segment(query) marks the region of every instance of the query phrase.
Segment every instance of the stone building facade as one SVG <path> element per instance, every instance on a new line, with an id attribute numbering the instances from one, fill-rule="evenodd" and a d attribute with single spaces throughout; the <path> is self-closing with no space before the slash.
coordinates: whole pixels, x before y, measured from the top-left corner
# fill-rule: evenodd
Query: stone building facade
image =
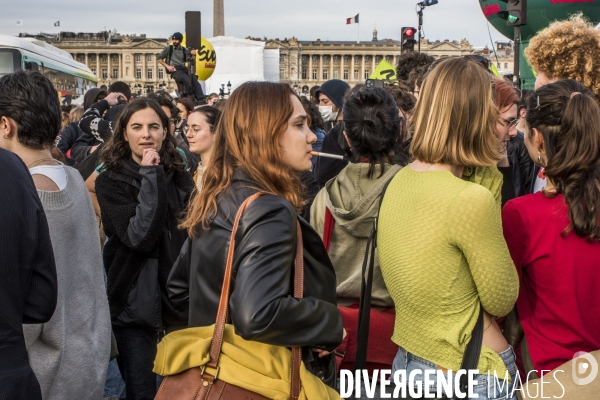
<path id="1" fill-rule="evenodd" d="M 61 49 L 70 53 L 75 60 L 88 66 L 98 78 L 98 87 L 104 85 L 108 86 L 115 81 L 124 81 L 130 85 L 133 93 L 144 94 L 160 89 L 171 91 L 176 89 L 175 82 L 158 62 L 156 56 L 168 43 L 167 38 L 148 38 L 144 35 L 120 35 L 115 31 L 110 32 L 88 33 L 80 33 L 62 32 L 56 35 L 36 35 L 36 38 L 44 40 Z"/>
<path id="2" fill-rule="evenodd" d="M 377 40 L 377 33 L 375 29 L 372 41 L 358 43 L 354 41 L 323 41 L 319 39 L 315 41 L 301 41 L 295 38 L 281 40 L 277 39 L 260 39 L 248 37 L 247 39 L 264 41 L 267 49 L 279 49 L 280 55 L 280 81 L 288 83 L 300 92 L 307 92 L 312 85 L 319 85 L 330 79 L 341 79 L 346 81 L 352 86 L 365 81 L 375 69 L 381 60 L 385 59 L 395 66 L 401 53 L 401 42 L 393 39 Z M 458 41 L 433 41 L 421 39 L 421 52 L 428 54 L 436 58 L 455 56 L 461 56 L 473 53 L 473 46 L 465 39 Z"/>

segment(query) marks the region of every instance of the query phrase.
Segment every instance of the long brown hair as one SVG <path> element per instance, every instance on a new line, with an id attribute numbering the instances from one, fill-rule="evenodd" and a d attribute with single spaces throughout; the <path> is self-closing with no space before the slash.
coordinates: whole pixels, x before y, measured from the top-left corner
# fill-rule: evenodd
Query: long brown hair
<path id="1" fill-rule="evenodd" d="M 570 226 L 565 230 L 564 235 L 571 229 L 579 236 L 592 241 L 600 241 L 600 108 L 591 91 L 575 80 L 565 80 L 540 87 L 529 100 L 526 119 L 530 129 L 536 128 L 544 138 L 544 150 L 548 158 L 545 174 L 555 185 L 556 193 L 544 193 L 551 198 L 562 193 L 569 209 Z M 529 135 L 529 140 L 533 140 L 533 135 Z"/>
<path id="2" fill-rule="evenodd" d="M 102 169 L 117 171 L 121 168 L 121 160 L 131 158 L 132 154 L 129 144 L 125 139 L 124 135 L 129 121 L 135 112 L 148 108 L 155 110 L 166 132 L 159 154 L 160 158 L 160 165 L 163 165 L 165 172 L 173 170 L 179 174 L 184 173 L 184 167 L 181 154 L 177 150 L 177 144 L 175 139 L 169 132 L 169 123 L 167 115 L 161 107 L 155 100 L 147 98 L 138 98 L 128 104 L 122 111 L 117 121 L 114 133 L 100 151 L 99 157 L 104 164 Z"/>
<path id="3" fill-rule="evenodd" d="M 298 210 L 303 206 L 302 185 L 298 176 L 283 160 L 279 142 L 293 113 L 293 106 L 290 96 L 296 96 L 288 85 L 268 82 L 246 82 L 234 91 L 228 101 L 216 129 L 211 160 L 203 176 L 204 181 L 202 191 L 196 194 L 190 203 L 187 215 L 179 227 L 187 229 L 190 236 L 197 236 L 199 225 L 207 230 L 218 212 L 217 197 L 232 183 L 234 170 L 241 170 L 250 176 L 262 189 L 284 197 Z"/>

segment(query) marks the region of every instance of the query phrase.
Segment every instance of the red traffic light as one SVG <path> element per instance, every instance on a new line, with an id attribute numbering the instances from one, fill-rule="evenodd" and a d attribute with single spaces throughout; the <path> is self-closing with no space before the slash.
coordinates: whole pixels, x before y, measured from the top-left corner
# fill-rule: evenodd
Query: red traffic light
<path id="1" fill-rule="evenodd" d="M 413 28 L 406 28 L 404 31 L 405 36 L 414 36 L 416 32 L 417 31 Z"/>

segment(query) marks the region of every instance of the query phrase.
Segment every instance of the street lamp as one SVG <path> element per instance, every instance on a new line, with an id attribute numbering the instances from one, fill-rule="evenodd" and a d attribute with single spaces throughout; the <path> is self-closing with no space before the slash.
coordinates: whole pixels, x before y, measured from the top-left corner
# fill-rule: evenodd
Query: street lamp
<path id="1" fill-rule="evenodd" d="M 417 8 L 418 8 L 417 12 L 418 18 L 418 52 L 420 52 L 420 45 L 422 33 L 423 21 L 423 11 L 425 7 L 432 6 L 438 4 L 438 0 L 425 0 L 417 4 Z"/>

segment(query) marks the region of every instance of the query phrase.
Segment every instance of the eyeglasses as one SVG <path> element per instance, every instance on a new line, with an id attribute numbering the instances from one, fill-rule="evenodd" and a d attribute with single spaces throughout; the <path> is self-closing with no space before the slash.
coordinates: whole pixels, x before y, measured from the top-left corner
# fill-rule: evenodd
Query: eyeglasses
<path id="1" fill-rule="evenodd" d="M 503 122 L 509 129 L 517 126 L 519 122 L 519 118 L 513 119 L 514 120 L 509 120 L 502 118 L 500 118 Z"/>
<path id="2" fill-rule="evenodd" d="M 201 129 L 199 125 L 193 124 L 195 125 L 186 125 L 183 129 L 184 134 L 187 134 L 190 130 L 191 129 L 195 132 L 197 132 Z"/>

